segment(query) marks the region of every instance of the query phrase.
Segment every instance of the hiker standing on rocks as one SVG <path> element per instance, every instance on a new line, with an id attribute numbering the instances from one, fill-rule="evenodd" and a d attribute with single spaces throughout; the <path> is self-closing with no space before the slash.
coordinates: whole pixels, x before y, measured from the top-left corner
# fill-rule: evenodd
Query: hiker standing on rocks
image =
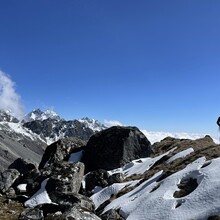
<path id="1" fill-rule="evenodd" d="M 220 129 L 220 116 L 217 121 L 217 125 L 219 126 Z"/>
<path id="2" fill-rule="evenodd" d="M 217 121 L 217 125 L 219 126 L 219 132 L 220 130 L 220 116 Z M 220 141 L 220 136 L 219 138 L 219 143 Z"/>

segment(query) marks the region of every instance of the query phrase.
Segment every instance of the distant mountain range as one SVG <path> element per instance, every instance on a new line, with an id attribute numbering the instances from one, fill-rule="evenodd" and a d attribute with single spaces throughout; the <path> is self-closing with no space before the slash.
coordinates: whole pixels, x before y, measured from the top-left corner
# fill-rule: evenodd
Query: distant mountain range
<path id="1" fill-rule="evenodd" d="M 19 120 L 12 115 L 10 111 L 11 110 L 5 111 L 0 110 L 0 171 L 4 169 L 18 157 L 27 158 L 39 163 L 46 146 L 60 139 L 72 137 L 80 139 L 87 142 L 91 136 L 96 133 L 107 128 L 104 124 L 100 123 L 98 120 L 92 119 L 86 117 L 78 120 L 66 120 L 62 118 L 55 112 L 51 110 L 43 111 L 39 109 L 35 109 L 26 115 L 23 120 Z M 205 135 L 194 134 L 192 135 L 184 133 L 175 133 L 153 132 L 149 132 L 143 129 L 142 131 L 152 144 L 168 136 L 179 138 L 184 138 L 195 139 L 203 137 Z"/>
<path id="2" fill-rule="evenodd" d="M 46 146 L 62 138 L 71 137 L 75 137 L 87 141 L 95 132 L 100 131 L 106 128 L 106 127 L 98 121 L 93 119 L 85 118 L 78 120 L 65 120 L 61 118 L 58 114 L 51 110 L 43 111 L 39 109 L 36 109 L 26 115 L 22 121 L 20 121 L 16 118 L 11 115 L 9 111 L 4 111 L 0 110 L 0 170 L 4 169 L 10 164 L 18 157 L 27 158 L 39 163 L 43 153 Z"/>

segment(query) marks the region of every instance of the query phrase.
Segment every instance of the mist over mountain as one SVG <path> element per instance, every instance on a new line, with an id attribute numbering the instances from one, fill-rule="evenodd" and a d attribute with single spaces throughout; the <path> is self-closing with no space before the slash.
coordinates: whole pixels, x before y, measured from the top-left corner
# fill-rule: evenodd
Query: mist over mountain
<path id="1" fill-rule="evenodd" d="M 0 70 L 0 110 L 2 110 L 10 112 L 11 115 L 20 119 L 22 119 L 24 115 L 24 107 L 21 101 L 21 99 L 20 95 L 16 92 L 15 87 L 15 83 L 11 80 L 10 76 Z"/>

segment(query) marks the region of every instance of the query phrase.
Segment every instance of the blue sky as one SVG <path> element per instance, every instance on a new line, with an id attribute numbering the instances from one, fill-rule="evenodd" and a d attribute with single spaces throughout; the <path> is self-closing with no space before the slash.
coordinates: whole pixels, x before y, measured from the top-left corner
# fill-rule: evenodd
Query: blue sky
<path id="1" fill-rule="evenodd" d="M 21 96 L 26 112 L 36 108 L 44 109 L 51 107 L 64 118 L 71 119 L 80 118 L 86 116 L 100 120 L 117 120 L 127 125 L 135 125 L 143 129 L 158 131 L 180 131 L 206 133 L 217 133 L 216 120 L 220 113 L 220 94 L 219 90 L 220 78 L 220 1 L 216 0 L 137 0 L 113 0 L 109 1 L 95 0 L 36 0 L 0 0 L 0 69 L 9 75 L 16 84 L 16 91 Z"/>

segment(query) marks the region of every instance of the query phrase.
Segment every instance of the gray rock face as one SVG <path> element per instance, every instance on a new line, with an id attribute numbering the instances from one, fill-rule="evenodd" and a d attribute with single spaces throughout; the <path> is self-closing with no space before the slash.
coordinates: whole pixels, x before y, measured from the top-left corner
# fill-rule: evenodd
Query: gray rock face
<path id="1" fill-rule="evenodd" d="M 47 163 L 48 166 L 52 164 L 60 161 L 67 160 L 70 154 L 75 150 L 81 147 L 86 145 L 86 142 L 76 138 L 65 138 L 67 139 L 62 139 L 52 144 L 47 147 L 41 161 L 39 165 L 39 169 L 43 169 Z"/>
<path id="2" fill-rule="evenodd" d="M 75 137 L 79 139 L 85 140 L 87 141 L 95 132 L 83 123 L 77 120 L 65 121 L 67 120 L 56 120 L 49 118 L 47 119 L 42 121 L 38 120 L 30 122 L 24 123 L 24 126 L 29 129 L 33 132 L 39 135 L 44 139 L 49 138 L 55 141 L 56 141 L 58 136 L 59 138 L 61 133 L 63 137 L 67 138 L 70 137 Z"/>
<path id="3" fill-rule="evenodd" d="M 135 127 L 125 127 L 115 126 L 97 133 L 90 138 L 85 149 L 85 152 L 82 161 L 85 164 L 87 172 L 98 169 L 102 169 L 109 170 L 117 168 L 122 166 L 131 161 L 142 157 L 146 157 L 150 156 L 152 152 L 150 143 L 143 133 L 139 129 Z"/>
<path id="4" fill-rule="evenodd" d="M 78 193 L 80 189 L 84 173 L 84 164 L 79 162 L 77 163 L 60 162 L 55 164 L 54 163 L 51 176 L 46 186 L 46 189 L 52 201 L 59 204 L 60 200 L 61 197 L 67 195 Z"/>
<path id="5" fill-rule="evenodd" d="M 83 208 L 79 206 L 73 206 L 73 207 L 64 213 L 62 215 L 62 219 L 68 220 L 69 219 L 86 220 L 101 220 L 100 218 L 93 213 L 88 210 L 86 210 Z"/>
<path id="6" fill-rule="evenodd" d="M 8 167 L 12 162 L 18 158 L 28 158 L 35 162 L 39 163 L 43 154 L 46 144 L 39 139 L 37 139 L 37 138 L 33 140 L 28 137 L 11 130 L 9 129 L 11 128 L 6 125 L 8 124 L 0 124 L 0 171 L 2 171 L 8 168 Z"/>
<path id="7" fill-rule="evenodd" d="M 19 122 L 19 120 L 11 115 L 10 115 L 9 111 L 8 114 L 6 111 L 0 110 L 0 122 L 15 122 L 15 123 Z"/>
<path id="8" fill-rule="evenodd" d="M 108 186 L 108 181 L 109 175 L 107 171 L 102 169 L 98 169 L 98 170 L 93 171 L 87 174 L 85 178 L 86 191 L 89 192 L 87 191 L 91 191 L 97 186 L 99 186 L 103 188 L 107 186 Z"/>
<path id="9" fill-rule="evenodd" d="M 0 179 L 0 190 L 2 193 L 6 193 L 10 188 L 15 181 L 20 175 L 20 174 L 17 170 L 13 169 L 7 169 L 9 170 L 5 170 L 2 174 L 1 172 Z"/>
<path id="10" fill-rule="evenodd" d="M 21 214 L 18 219 L 21 220 L 43 220 L 43 218 L 44 220 L 43 211 L 38 209 L 32 208 L 26 208 Z"/>
<path id="11" fill-rule="evenodd" d="M 110 210 L 106 212 L 102 215 L 101 216 L 102 220 L 126 220 L 122 217 L 121 217 L 117 211 L 113 209 Z"/>
<path id="12" fill-rule="evenodd" d="M 109 185 L 116 183 L 120 183 L 123 182 L 124 178 L 125 178 L 123 174 L 121 173 L 116 173 L 112 175 L 111 175 L 108 180 Z"/>

